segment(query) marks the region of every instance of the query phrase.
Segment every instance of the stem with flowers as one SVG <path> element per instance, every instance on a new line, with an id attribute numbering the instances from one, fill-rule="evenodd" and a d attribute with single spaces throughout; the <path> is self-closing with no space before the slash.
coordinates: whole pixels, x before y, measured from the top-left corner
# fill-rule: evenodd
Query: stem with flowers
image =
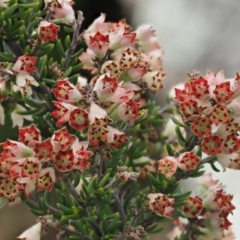
<path id="1" fill-rule="evenodd" d="M 175 225 L 173 231 L 167 234 L 169 240 L 235 239 L 231 229 L 231 223 L 228 218 L 235 208 L 232 202 L 233 196 L 225 192 L 223 185 L 204 170 L 205 164 L 209 164 L 214 171 L 219 171 L 215 165 L 217 161 L 223 168 L 240 169 L 240 143 L 238 134 L 240 127 L 240 112 L 239 75 L 229 80 L 220 72 L 216 74 L 210 71 L 204 77 L 195 71 L 191 74 L 181 89 L 175 88 L 173 95 L 169 95 L 170 102 L 161 108 L 147 98 L 147 93 L 161 91 L 165 74 L 162 68 L 162 50 L 157 40 L 156 34 L 151 26 L 143 25 L 134 31 L 124 20 L 114 23 L 105 21 L 106 16 L 102 14 L 86 29 L 80 32 L 85 13 L 78 11 L 76 19 L 72 0 L 35 0 L 29 3 L 23 0 L 5 0 L 0 2 L 0 124 L 6 127 L 18 127 L 18 136 L 12 136 L 8 132 L 4 133 L 0 153 L 0 206 L 9 203 L 25 202 L 32 213 L 38 217 L 38 222 L 20 235 L 17 239 L 38 240 L 47 233 L 46 228 L 52 227 L 57 229 L 56 239 L 110 240 L 115 239 L 149 239 L 151 234 L 163 232 L 163 222 L 172 221 Z M 187 191 L 179 187 L 182 179 L 199 178 L 195 191 Z"/>

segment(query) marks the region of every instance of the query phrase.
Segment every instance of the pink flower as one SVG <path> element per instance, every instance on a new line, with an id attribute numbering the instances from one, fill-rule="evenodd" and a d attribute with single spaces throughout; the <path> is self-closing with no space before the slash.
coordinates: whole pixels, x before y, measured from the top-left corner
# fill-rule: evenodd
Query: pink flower
<path id="1" fill-rule="evenodd" d="M 84 52 L 79 56 L 79 60 L 83 63 L 83 69 L 93 70 L 92 71 L 92 73 L 96 73 L 94 72 L 97 70 L 96 65 L 96 56 L 94 52 L 89 48 L 87 48 L 86 52 Z"/>
<path id="2" fill-rule="evenodd" d="M 95 53 L 97 57 L 101 59 L 105 56 L 107 51 L 109 47 L 109 39 L 108 35 L 104 35 L 99 32 L 96 32 L 94 35 L 89 37 L 89 41 L 87 43 L 90 49 Z"/>
<path id="3" fill-rule="evenodd" d="M 117 88 L 119 83 L 118 82 L 117 78 L 113 77 L 111 77 L 107 74 L 102 74 L 104 75 L 99 75 L 101 76 L 97 79 L 93 89 L 93 91 L 95 91 L 100 101 L 104 101 L 108 99 L 113 95 Z"/>
<path id="4" fill-rule="evenodd" d="M 89 125 L 89 115 L 87 111 L 81 108 L 77 108 L 72 111 L 71 110 L 69 121 L 70 126 L 78 130 L 82 130 L 88 127 Z"/>
<path id="5" fill-rule="evenodd" d="M 40 162 L 45 162 L 50 160 L 53 159 L 54 154 L 52 145 L 50 140 L 49 138 L 42 142 L 38 142 L 35 144 L 34 151 L 34 157 L 38 158 Z"/>
<path id="6" fill-rule="evenodd" d="M 71 134 L 69 134 L 65 126 L 64 128 L 63 128 L 59 130 L 55 131 L 51 138 L 51 143 L 55 152 L 64 151 L 69 150 L 75 139 L 75 136 Z"/>
<path id="7" fill-rule="evenodd" d="M 196 156 L 193 152 L 187 152 L 180 154 L 178 157 L 178 167 L 183 170 L 185 171 L 189 171 L 195 169 L 199 163 L 200 162 L 200 158 Z"/>
<path id="8" fill-rule="evenodd" d="M 38 176 L 36 184 L 39 191 L 46 190 L 51 191 L 52 187 L 53 187 L 55 182 L 56 182 L 56 178 L 54 169 L 51 167 L 46 168 L 42 169 Z"/>
<path id="9" fill-rule="evenodd" d="M 35 65 L 37 60 L 36 57 L 32 56 L 25 55 L 18 58 L 18 59 L 12 68 L 12 70 L 22 74 L 29 74 L 33 73 L 36 69 L 36 67 Z"/>
<path id="10" fill-rule="evenodd" d="M 23 143 L 15 141 L 8 140 L 3 143 L 0 144 L 3 150 L 1 153 L 1 156 L 4 161 L 14 161 L 18 159 L 23 158 L 29 157 L 33 155 L 33 153 L 32 149 L 23 144 Z"/>
<path id="11" fill-rule="evenodd" d="M 182 209 L 182 210 L 184 214 L 187 218 L 196 218 L 201 212 L 203 208 L 202 201 L 199 197 L 189 197 L 185 202 L 185 204 Z"/>
<path id="12" fill-rule="evenodd" d="M 42 21 L 41 21 L 37 30 L 39 38 L 44 42 L 42 43 L 47 43 L 51 41 L 56 41 L 58 38 L 58 32 L 60 28 L 60 27 L 50 22 L 44 20 Z"/>
<path id="13" fill-rule="evenodd" d="M 174 209 L 172 206 L 174 204 L 174 200 L 173 198 L 169 198 L 165 195 L 160 193 L 156 193 L 154 194 L 149 194 L 147 195 L 148 201 L 148 206 L 150 210 L 151 210 L 155 213 L 160 216 L 163 216 L 168 218 L 172 218 L 172 213 Z"/>
<path id="14" fill-rule="evenodd" d="M 139 112 L 139 107 L 137 103 L 132 100 L 131 100 L 120 103 L 117 107 L 115 106 L 111 106 L 113 107 L 109 109 L 110 114 L 110 118 L 111 117 L 115 120 L 129 121 L 132 122 L 140 115 Z"/>
<path id="15" fill-rule="evenodd" d="M 30 147 L 34 147 L 36 143 L 36 142 L 41 141 L 41 137 L 40 132 L 33 123 L 29 127 L 21 128 L 19 130 L 19 140 L 25 144 L 26 145 Z"/>
<path id="16" fill-rule="evenodd" d="M 7 197 L 11 200 L 14 200 L 16 196 L 17 196 L 19 192 L 18 190 L 18 186 L 16 181 L 12 179 L 0 179 L 0 197 Z"/>
<path id="17" fill-rule="evenodd" d="M 107 144 L 111 147 L 116 148 L 120 148 L 121 144 L 128 141 L 127 137 L 126 137 L 125 133 L 122 132 L 112 127 L 108 126 L 107 127 L 107 132 L 108 130 L 107 137 Z"/>
<path id="18" fill-rule="evenodd" d="M 52 17 L 56 19 L 63 19 L 64 23 L 69 24 L 71 25 L 75 19 L 75 15 L 72 6 L 74 4 L 72 0 L 44 0 L 45 2 L 45 8 L 49 8 L 53 6 L 54 10 Z"/>
<path id="19" fill-rule="evenodd" d="M 57 154 L 56 152 L 55 159 L 55 167 L 58 171 L 63 172 L 67 172 L 72 170 L 74 165 L 74 156 L 72 148 L 67 150 L 63 151 L 60 150 Z"/>
<path id="20" fill-rule="evenodd" d="M 158 173 L 164 174 L 166 177 L 167 178 L 171 178 L 175 173 L 177 169 L 177 159 L 173 157 L 169 156 L 163 158 L 158 161 Z"/>
<path id="21" fill-rule="evenodd" d="M 56 84 L 56 87 L 52 90 L 55 96 L 58 100 L 63 101 L 67 103 L 75 103 L 81 100 L 83 97 L 82 95 L 76 87 L 67 80 L 65 79 L 61 80 L 58 80 Z"/>
<path id="22" fill-rule="evenodd" d="M 137 27 L 139 28 L 135 31 L 137 35 L 137 39 L 139 40 L 140 49 L 144 52 L 150 52 L 152 51 L 160 48 L 160 46 L 157 39 L 155 32 L 152 27 L 153 26 L 147 25 L 143 25 L 139 27 Z"/>
<path id="23" fill-rule="evenodd" d="M 28 74 L 32 74 L 36 69 L 35 65 L 36 63 L 36 57 L 25 55 L 20 57 L 19 57 L 12 69 L 13 71 L 17 72 L 16 79 L 16 83 L 18 87 L 19 87 L 22 94 L 25 95 L 29 96 L 32 95 L 32 90 L 31 86 L 39 86 L 38 82 L 30 75 Z"/>
<path id="24" fill-rule="evenodd" d="M 70 119 L 71 112 L 76 109 L 78 108 L 75 106 L 74 105 L 59 101 L 53 101 L 54 106 L 57 108 L 52 113 L 51 111 L 51 116 L 52 116 L 57 119 L 56 126 L 59 126 L 69 121 Z"/>

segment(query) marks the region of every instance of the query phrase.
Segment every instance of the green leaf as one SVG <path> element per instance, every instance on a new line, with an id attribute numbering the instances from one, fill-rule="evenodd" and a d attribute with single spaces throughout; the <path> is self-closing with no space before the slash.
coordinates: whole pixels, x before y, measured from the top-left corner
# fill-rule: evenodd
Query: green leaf
<path id="1" fill-rule="evenodd" d="M 42 109 L 30 109 L 32 110 L 20 111 L 16 111 L 17 114 L 25 116 L 30 115 L 32 115 L 38 113 L 40 111 L 42 111 Z"/>
<path id="2" fill-rule="evenodd" d="M 38 71 L 41 76 L 43 76 L 44 65 L 45 66 L 46 66 L 48 58 L 47 59 L 47 55 L 45 55 L 41 57 L 38 59 Z"/>
<path id="3" fill-rule="evenodd" d="M 73 67 L 72 68 L 72 72 L 76 72 L 80 70 L 81 70 L 82 66 L 83 68 L 84 63 L 80 63 L 78 64 Z"/>
<path id="4" fill-rule="evenodd" d="M 214 163 L 210 163 L 212 169 L 216 172 L 220 172 L 220 170 L 216 167 Z"/>
<path id="5" fill-rule="evenodd" d="M 5 15 L 5 19 L 9 18 L 16 9 L 18 5 L 16 2 L 15 4 L 13 4 L 5 9 L 4 11 Z"/>
<path id="6" fill-rule="evenodd" d="M 79 185 L 81 177 L 80 172 L 76 172 L 75 176 L 74 174 L 74 178 L 73 187 L 75 188 Z"/>
<path id="7" fill-rule="evenodd" d="M 33 209 L 39 211 L 40 210 L 39 206 L 29 200 L 25 200 L 27 201 L 24 201 L 27 206 L 31 208 L 29 209 Z"/>
<path id="8" fill-rule="evenodd" d="M 20 8 L 27 9 L 31 8 L 35 8 L 39 6 L 39 3 L 37 2 L 33 2 L 35 3 L 20 4 L 16 5 Z"/>
<path id="9" fill-rule="evenodd" d="M 0 209 L 4 207 L 8 202 L 8 198 L 6 197 L 0 197 Z"/>
<path id="10" fill-rule="evenodd" d="M 88 222 L 92 222 L 97 220 L 98 218 L 95 214 L 94 216 L 86 217 L 81 217 L 82 220 Z"/>
<path id="11" fill-rule="evenodd" d="M 179 125 L 176 125 L 175 129 L 175 133 L 176 132 L 179 144 L 183 147 L 186 145 L 186 141 L 181 132 Z"/>
<path id="12" fill-rule="evenodd" d="M 178 120 L 175 116 L 171 115 L 170 117 L 171 119 L 175 124 L 180 126 L 181 127 L 187 127 L 185 125 Z"/>
<path id="13" fill-rule="evenodd" d="M 57 44 L 56 44 L 59 56 L 60 57 L 61 57 L 65 58 L 66 56 L 66 54 L 63 47 L 60 38 L 57 42 Z"/>
<path id="14" fill-rule="evenodd" d="M 36 100 L 31 98 L 32 97 L 28 97 L 22 96 L 23 101 L 29 105 L 30 106 L 38 109 L 41 108 L 42 108 L 43 103 L 41 102 L 34 101 Z"/>
<path id="15" fill-rule="evenodd" d="M 6 61 L 13 62 L 14 60 L 13 56 L 9 54 L 7 54 L 0 52 L 0 61 Z"/>
<path id="16" fill-rule="evenodd" d="M 43 80 L 46 84 L 51 85 L 55 85 L 56 84 L 56 80 L 45 78 L 43 78 Z"/>
<path id="17" fill-rule="evenodd" d="M 66 77 L 67 77 L 71 74 L 72 70 L 72 67 L 70 67 L 64 72 L 63 76 Z"/>
<path id="18" fill-rule="evenodd" d="M 161 187 L 161 183 L 149 172 L 147 174 L 149 179 L 153 185 L 157 188 L 160 188 Z"/>
<path id="19" fill-rule="evenodd" d="M 42 216 L 46 215 L 46 213 L 40 210 L 30 209 L 30 210 L 34 215 L 38 216 Z"/>
<path id="20" fill-rule="evenodd" d="M 39 49 L 37 53 L 37 55 L 38 57 L 43 56 L 50 53 L 54 47 L 54 44 L 48 44 L 44 45 L 40 47 L 39 48 Z"/>
<path id="21" fill-rule="evenodd" d="M 77 84 L 77 79 L 78 81 L 79 74 L 76 74 L 72 76 L 68 79 L 69 81 L 70 82 L 75 85 Z"/>
<path id="22" fill-rule="evenodd" d="M 175 154 L 175 153 L 170 144 L 168 143 L 166 143 L 166 149 L 169 155 L 170 156 L 174 156 Z"/>
<path id="23" fill-rule="evenodd" d="M 65 32 L 69 33 L 73 32 L 73 28 L 66 26 L 63 27 L 63 28 Z"/>
<path id="24" fill-rule="evenodd" d="M 188 192 L 183 192 L 171 194 L 173 195 L 171 197 L 175 199 L 175 202 L 180 202 L 184 201 L 190 196 L 191 192 L 192 191 L 186 191 Z"/>
<path id="25" fill-rule="evenodd" d="M 50 202 L 50 192 L 46 190 L 44 193 L 44 196 L 43 197 L 46 204 L 49 204 Z"/>
<path id="26" fill-rule="evenodd" d="M 82 49 L 79 50 L 79 51 L 74 54 L 73 54 L 71 58 L 74 59 L 72 58 L 79 57 L 81 55 L 84 50 Z"/>
<path id="27" fill-rule="evenodd" d="M 5 42 L 3 40 L 2 45 L 3 43 L 3 48 L 5 53 L 12 56 L 13 58 L 14 54 L 13 53 Z"/>
<path id="28" fill-rule="evenodd" d="M 116 233 L 117 229 L 118 229 L 121 222 L 121 221 L 116 219 L 112 221 L 109 227 L 108 232 L 114 234 Z"/>
<path id="29" fill-rule="evenodd" d="M 44 198 L 41 196 L 39 200 L 39 206 L 42 211 L 46 212 L 48 210 L 45 204 Z"/>
<path id="30" fill-rule="evenodd" d="M 88 194 L 90 194 L 97 189 L 97 176 L 95 175 L 91 180 L 89 183 L 87 188 Z"/>
<path id="31" fill-rule="evenodd" d="M 69 35 L 67 35 L 64 42 L 65 43 L 65 47 L 69 49 L 71 48 L 71 39 Z M 65 27 L 65 26 L 64 25 L 64 27 Z"/>
<path id="32" fill-rule="evenodd" d="M 67 207 L 59 203 L 57 203 L 57 205 L 58 209 L 62 211 L 64 215 L 67 215 L 74 214 L 74 213 L 73 209 Z"/>
<path id="33" fill-rule="evenodd" d="M 80 239 L 80 235 L 72 235 L 68 237 L 70 238 L 68 239 L 73 240 L 79 240 Z"/>
<path id="34" fill-rule="evenodd" d="M 108 180 L 110 176 L 110 173 L 109 173 L 105 174 L 105 175 L 101 180 L 99 184 L 99 187 L 104 187 Z"/>

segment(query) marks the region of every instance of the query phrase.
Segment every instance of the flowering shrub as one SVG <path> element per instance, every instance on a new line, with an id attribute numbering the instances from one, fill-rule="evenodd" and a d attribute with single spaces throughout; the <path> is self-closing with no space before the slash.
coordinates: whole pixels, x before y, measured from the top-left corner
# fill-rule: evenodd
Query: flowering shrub
<path id="1" fill-rule="evenodd" d="M 4 140 L 1 144 L 0 159 L 0 192 L 1 202 L 17 203 L 21 200 L 28 205 L 32 213 L 39 216 L 37 224 L 22 233 L 17 239 L 22 240 L 36 240 L 46 233 L 48 226 L 58 229 L 57 239 L 135 239 L 148 239 L 150 234 L 162 231 L 162 222 L 172 220 L 176 226 L 169 236 L 169 240 L 234 239 L 228 218 L 235 208 L 232 203 L 233 196 L 226 193 L 223 186 L 203 170 L 204 164 L 210 164 L 214 170 L 218 171 L 214 164 L 217 160 L 222 165 L 224 172 L 227 168 L 240 169 L 239 153 L 240 143 L 238 134 L 239 128 L 240 79 L 239 75 L 232 79 L 225 78 L 222 71 L 216 74 L 209 70 L 204 78 L 193 72 L 181 89 L 176 87 L 174 97 L 167 106 L 161 109 L 154 102 L 147 99 L 146 94 L 150 91 L 155 93 L 163 87 L 162 50 L 153 29 L 147 25 L 141 26 L 134 32 L 124 19 L 116 23 L 105 22 L 105 15 L 101 14 L 86 30 L 79 32 L 84 18 L 82 12 L 78 11 L 76 18 L 72 0 L 49 0 L 26 3 L 27 1 L 5 0 L 0 2 L 0 104 L 0 124 L 7 124 L 5 120 L 10 116 L 12 127 L 19 126 L 18 137 Z M 179 189 L 179 180 L 198 177 L 199 181 L 197 190 L 192 193 Z M 175 127 L 176 136 L 172 140 L 166 130 L 165 118 L 170 115 Z M 59 35 L 61 31 L 65 32 L 63 37 Z"/>

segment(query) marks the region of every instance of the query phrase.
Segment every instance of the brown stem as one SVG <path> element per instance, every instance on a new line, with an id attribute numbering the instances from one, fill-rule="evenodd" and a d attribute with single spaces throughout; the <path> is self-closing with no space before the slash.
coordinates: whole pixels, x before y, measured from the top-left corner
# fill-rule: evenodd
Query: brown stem
<path id="1" fill-rule="evenodd" d="M 78 42 L 78 39 L 81 26 L 84 19 L 83 14 L 81 11 L 78 11 L 78 16 L 77 20 L 73 23 L 73 30 L 74 28 L 73 38 L 71 43 L 71 47 L 70 48 L 67 52 L 65 64 L 66 69 L 67 68 L 71 60 L 71 58 L 74 52 Z"/>

